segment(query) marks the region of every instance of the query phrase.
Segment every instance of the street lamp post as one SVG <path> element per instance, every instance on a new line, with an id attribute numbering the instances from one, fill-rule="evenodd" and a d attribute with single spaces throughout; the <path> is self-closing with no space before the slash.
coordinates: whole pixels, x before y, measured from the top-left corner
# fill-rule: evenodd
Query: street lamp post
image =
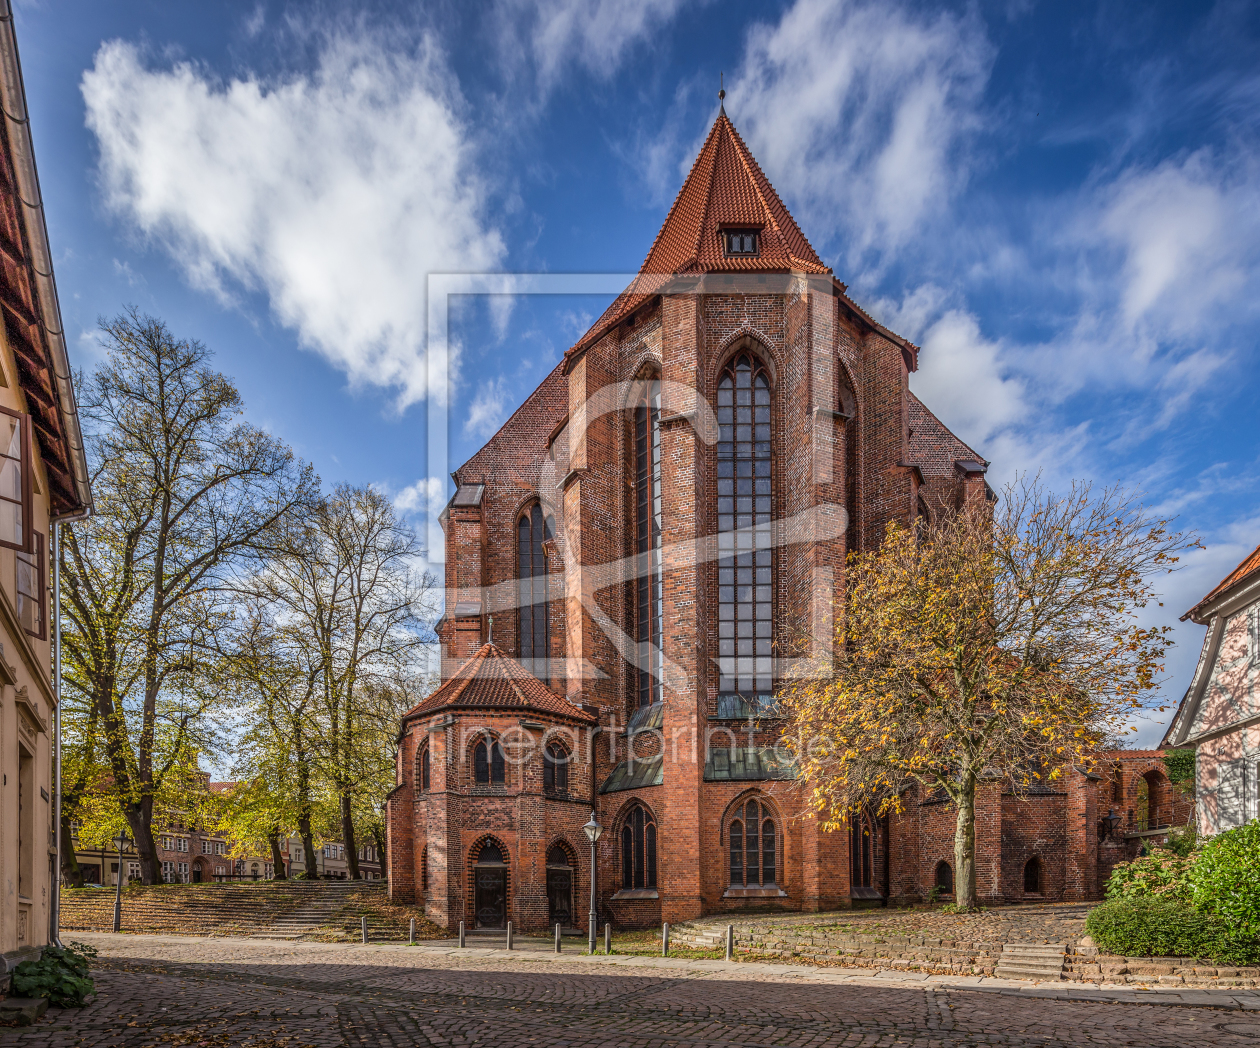
<path id="1" fill-rule="evenodd" d="M 593 808 L 590 819 L 583 827 L 590 841 L 591 847 L 590 880 L 590 909 L 588 921 L 589 954 L 593 956 L 596 951 L 597 917 L 596 912 L 596 843 L 602 834 L 603 828 L 596 820 Z"/>
<path id="2" fill-rule="evenodd" d="M 131 846 L 131 841 L 125 830 L 120 832 L 118 836 L 113 839 L 118 851 L 118 869 L 116 879 L 116 897 L 114 911 L 113 928 L 114 932 L 119 932 L 121 923 L 121 895 L 123 879 L 123 851 Z"/>

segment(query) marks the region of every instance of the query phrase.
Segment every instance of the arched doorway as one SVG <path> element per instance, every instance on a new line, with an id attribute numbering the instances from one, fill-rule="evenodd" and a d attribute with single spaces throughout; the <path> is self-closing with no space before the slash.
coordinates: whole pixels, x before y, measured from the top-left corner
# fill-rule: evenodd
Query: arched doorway
<path id="1" fill-rule="evenodd" d="M 207 879 L 204 860 L 196 859 L 192 866 L 192 883 L 201 883 Z"/>
<path id="2" fill-rule="evenodd" d="M 488 840 L 481 848 L 473 868 L 474 878 L 474 918 L 476 927 L 501 928 L 506 927 L 507 897 L 507 865 L 503 851 L 498 844 Z"/>
<path id="3" fill-rule="evenodd" d="M 855 888 L 873 888 L 873 828 L 866 814 L 851 819 L 851 885 Z"/>
<path id="4" fill-rule="evenodd" d="M 571 858 L 563 846 L 556 844 L 550 850 L 547 856 L 546 871 L 549 912 L 549 926 L 554 927 L 558 923 L 565 927 L 572 927 L 574 869 Z"/>

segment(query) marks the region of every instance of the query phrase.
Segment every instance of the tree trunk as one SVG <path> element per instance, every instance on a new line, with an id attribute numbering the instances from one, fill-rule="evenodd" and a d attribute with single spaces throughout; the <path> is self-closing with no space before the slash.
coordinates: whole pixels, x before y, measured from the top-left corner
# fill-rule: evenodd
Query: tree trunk
<path id="1" fill-rule="evenodd" d="M 309 810 L 305 810 L 299 815 L 298 824 L 299 835 L 303 844 L 305 873 L 308 880 L 317 880 L 319 875 Z"/>
<path id="2" fill-rule="evenodd" d="M 372 833 L 377 849 L 377 856 L 381 869 L 382 877 L 387 877 L 388 873 L 386 839 L 383 826 L 382 824 L 374 824 L 372 828 Z"/>
<path id="3" fill-rule="evenodd" d="M 70 886 L 79 888 L 84 887 L 83 872 L 78 863 L 74 845 L 70 814 L 63 809 L 61 816 L 61 873 Z"/>
<path id="4" fill-rule="evenodd" d="M 151 803 L 137 805 L 129 804 L 125 806 L 124 812 L 134 843 L 134 847 L 140 862 L 142 884 L 153 884 L 161 882 L 161 868 L 153 835 L 151 829 Z"/>
<path id="5" fill-rule="evenodd" d="M 961 908 L 973 908 L 977 906 L 975 858 L 975 791 L 976 781 L 974 773 L 968 771 L 963 774 L 956 803 L 957 811 L 954 851 L 955 855 L 954 887 L 955 891 L 955 904 Z"/>
<path id="6" fill-rule="evenodd" d="M 341 794 L 340 805 L 343 840 L 345 845 L 350 879 L 356 880 L 361 879 L 352 815 L 350 790 L 343 790 Z"/>
<path id="7" fill-rule="evenodd" d="M 285 871 L 282 852 L 280 846 L 280 831 L 278 827 L 274 827 L 269 831 L 268 836 L 272 859 L 273 869 L 273 880 L 287 880 L 287 875 Z"/>

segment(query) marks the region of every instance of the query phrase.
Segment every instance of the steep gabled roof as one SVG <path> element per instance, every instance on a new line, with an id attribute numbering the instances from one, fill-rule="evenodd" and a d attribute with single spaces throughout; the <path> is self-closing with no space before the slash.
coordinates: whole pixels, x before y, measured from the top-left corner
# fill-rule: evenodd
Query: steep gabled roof
<path id="1" fill-rule="evenodd" d="M 909 444 L 909 458 L 912 463 L 919 466 L 924 478 L 953 478 L 956 474 L 954 463 L 965 460 L 975 460 L 983 462 L 983 458 L 951 432 L 913 393 L 908 393 L 910 439 Z"/>
<path id="2" fill-rule="evenodd" d="M 403 719 L 427 715 L 446 709 L 465 708 L 527 710 L 585 722 L 596 722 L 595 716 L 553 692 L 516 660 L 506 655 L 494 643 L 486 643 L 438 689 L 410 710 Z"/>
<path id="3" fill-rule="evenodd" d="M 800 272 L 826 275 L 832 271 L 821 261 L 723 110 L 719 114 L 634 282 L 624 291 L 566 355 L 566 360 L 586 349 L 651 296 L 660 292 L 674 276 L 722 272 Z M 733 227 L 759 230 L 759 250 L 757 256 L 726 256 L 720 232 Z"/>
<path id="4" fill-rule="evenodd" d="M 1238 564 L 1215 588 L 1193 607 L 1182 616 L 1182 621 L 1193 618 L 1197 611 L 1239 583 L 1256 573 L 1260 571 L 1260 545 Z"/>

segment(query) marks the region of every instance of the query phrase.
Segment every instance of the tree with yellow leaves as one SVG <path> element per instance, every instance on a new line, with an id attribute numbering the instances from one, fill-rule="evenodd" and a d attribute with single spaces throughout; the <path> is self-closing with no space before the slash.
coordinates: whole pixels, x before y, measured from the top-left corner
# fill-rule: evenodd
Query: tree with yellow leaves
<path id="1" fill-rule="evenodd" d="M 955 805 L 955 902 L 961 908 L 976 907 L 975 790 L 980 777 L 1001 777 L 1020 790 L 1038 779 L 1056 780 L 1072 764 L 1087 763 L 1106 735 L 1150 701 L 1171 642 L 1168 626 L 1144 624 L 1142 612 L 1156 601 L 1153 579 L 1176 568 L 1179 553 L 1198 544 L 1117 488 L 1095 495 L 1088 485 L 1074 485 L 1065 497 L 1055 497 L 1034 477 L 1009 486 L 998 504 L 944 512 L 915 530 L 891 523 L 879 549 L 850 555 L 844 606 L 838 609 L 834 656 L 786 686 L 780 701 L 789 725 L 786 733 L 812 804 L 834 830 L 864 807 L 897 812 L 909 787 L 943 792 Z"/>

